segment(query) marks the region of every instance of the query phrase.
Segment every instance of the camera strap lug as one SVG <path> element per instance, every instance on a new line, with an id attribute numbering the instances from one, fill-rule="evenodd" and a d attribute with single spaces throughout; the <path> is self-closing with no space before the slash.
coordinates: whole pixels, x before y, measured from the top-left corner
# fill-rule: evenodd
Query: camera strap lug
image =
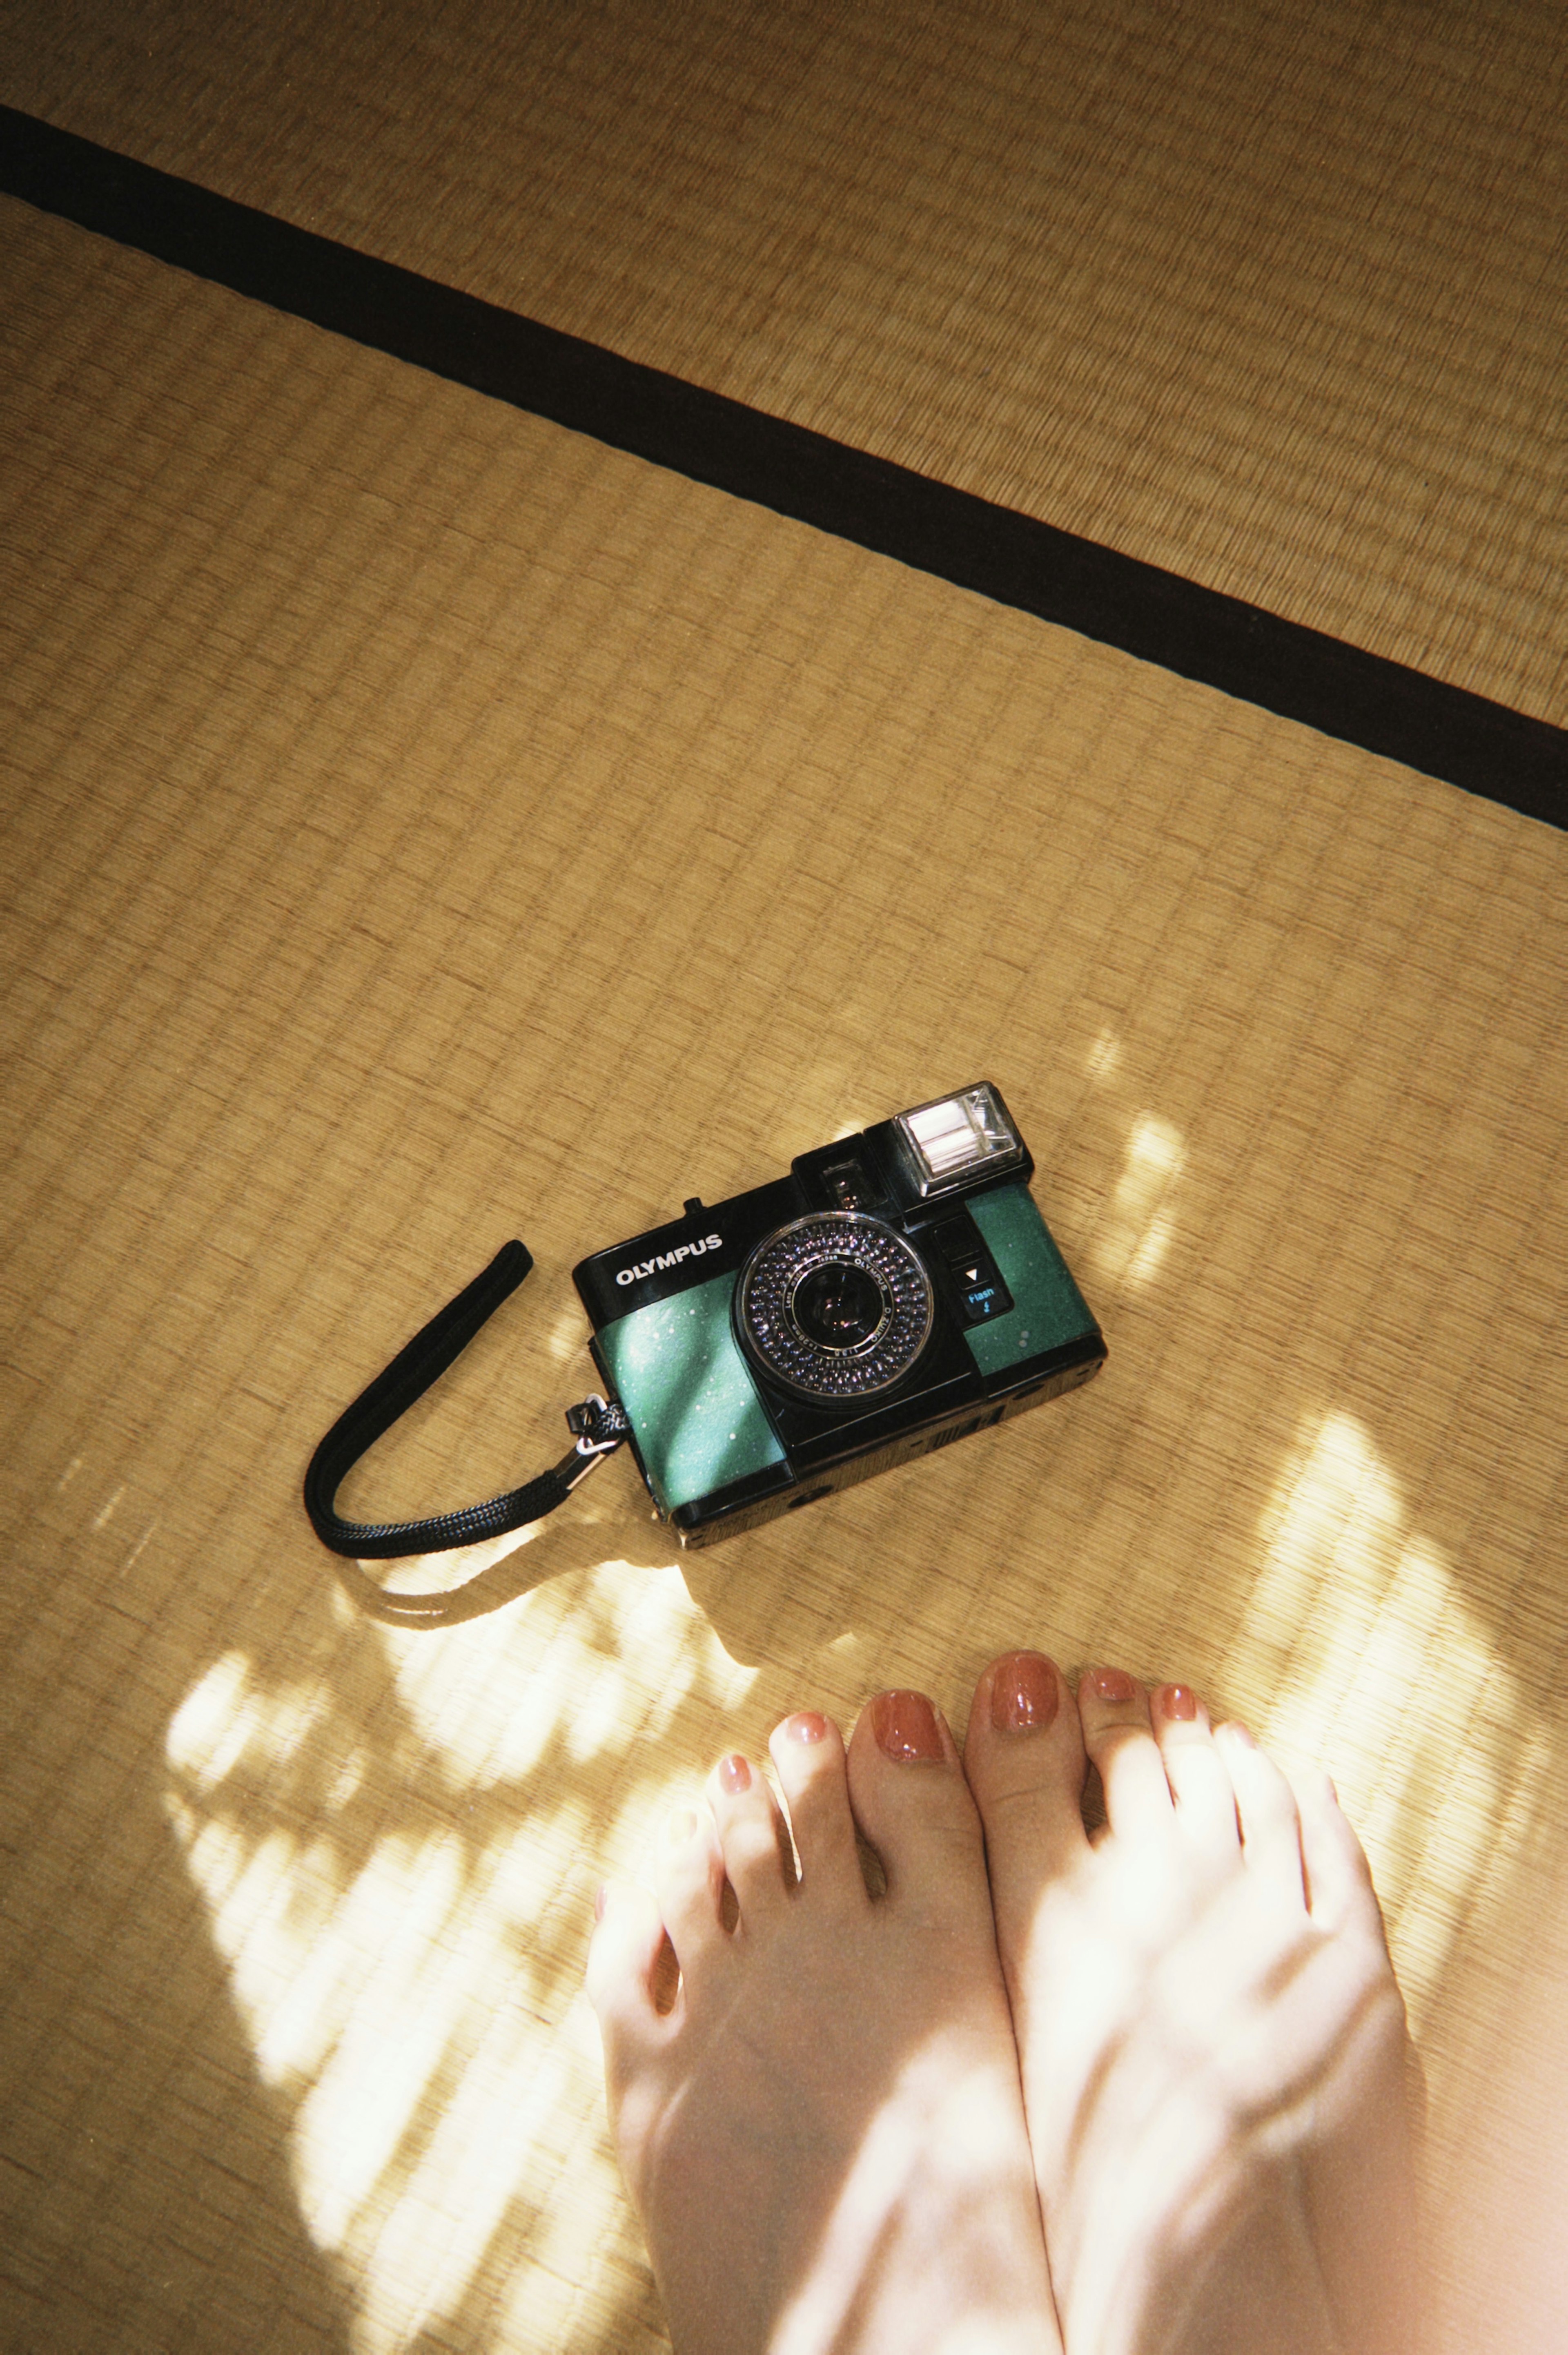
<path id="1" fill-rule="evenodd" d="M 630 1435 L 630 1423 L 622 1408 L 592 1392 L 588 1399 L 566 1411 L 566 1422 L 576 1436 L 573 1452 L 556 1466 L 556 1474 L 566 1478 L 568 1490 L 577 1487 L 605 1456 L 616 1451 Z"/>
<path id="2" fill-rule="evenodd" d="M 522 1282 L 534 1263 L 523 1243 L 507 1242 L 488 1268 L 421 1329 L 339 1418 L 314 1451 L 303 1485 L 303 1504 L 317 1537 L 334 1553 L 348 1561 L 388 1560 L 454 1550 L 524 1528 L 556 1509 L 599 1463 L 630 1437 L 630 1423 L 622 1409 L 596 1393 L 566 1412 L 574 1446 L 554 1467 L 516 1489 L 452 1512 L 417 1520 L 375 1524 L 349 1521 L 335 1512 L 335 1494 L 354 1465 L 446 1371 L 493 1313 Z M 375 1614 L 410 1624 L 441 1624 L 452 1595 L 389 1594 L 361 1574 L 351 1588 Z"/>

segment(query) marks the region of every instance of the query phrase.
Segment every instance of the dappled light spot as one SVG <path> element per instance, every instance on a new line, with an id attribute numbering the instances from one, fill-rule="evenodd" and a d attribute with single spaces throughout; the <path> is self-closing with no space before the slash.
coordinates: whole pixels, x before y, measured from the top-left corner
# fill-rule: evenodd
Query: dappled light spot
<path id="1" fill-rule="evenodd" d="M 1362 1423 L 1340 1411 L 1312 1418 L 1285 1470 L 1265 1520 L 1266 1550 L 1236 1649 L 1251 1690 L 1255 1727 L 1282 1755 L 1328 1762 L 1372 1863 L 1409 2009 L 1416 2025 L 1435 1998 L 1457 1937 L 1477 1910 L 1492 1900 L 1549 1790 L 1550 1745 L 1523 1706 L 1517 1679 L 1462 1593 L 1444 1551 L 1414 1528 L 1398 1484 Z M 1409 1838 L 1417 1824 L 1426 1828 L 1418 1847 Z"/>
<path id="2" fill-rule="evenodd" d="M 1107 1284 L 1128 1292 L 1142 1289 L 1155 1278 L 1166 1256 L 1175 1231 L 1174 1199 L 1185 1158 L 1182 1138 L 1171 1123 L 1147 1114 L 1134 1123 L 1128 1137 L 1122 1174 L 1090 1239 L 1090 1256 L 1098 1276 Z"/>
<path id="3" fill-rule="evenodd" d="M 292 1756 L 331 1703 L 328 1695 L 317 1687 L 270 1688 L 251 1684 L 248 1661 L 242 1654 L 230 1651 L 215 1663 L 181 1706 L 167 1730 L 165 1756 L 189 1785 L 204 1790 L 217 1787 L 234 1772 L 248 1753 L 254 1753 L 270 1767 Z"/>
<path id="4" fill-rule="evenodd" d="M 394 2355 L 485 2296 L 515 2301 L 536 2343 L 540 2315 L 629 2231 L 618 2175 L 602 2140 L 599 2037 L 580 1991 L 594 1886 L 606 1874 L 635 1872 L 675 1789 L 670 1760 L 702 1749 L 755 1678 L 726 1654 L 675 1571 L 610 1562 L 541 1587 L 507 1612 L 429 1634 L 345 1618 L 344 1637 L 359 1676 L 279 1681 L 264 1664 L 231 1649 L 196 1682 L 167 1725 L 165 1810 L 202 1898 L 261 2078 L 283 2105 L 298 2209 L 316 2245 L 343 2261 L 359 2289 L 355 2355 Z"/>

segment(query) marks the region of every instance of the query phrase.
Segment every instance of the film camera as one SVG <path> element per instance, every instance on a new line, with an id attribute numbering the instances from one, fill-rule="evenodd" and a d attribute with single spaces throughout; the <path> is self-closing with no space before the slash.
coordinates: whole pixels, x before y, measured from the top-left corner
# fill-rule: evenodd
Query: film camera
<path id="1" fill-rule="evenodd" d="M 980 1082 L 796 1157 L 789 1173 L 711 1208 L 689 1199 L 682 1218 L 585 1259 L 573 1276 L 593 1327 L 592 1358 L 629 1421 L 630 1443 L 655 1504 L 686 1546 L 707 1545 L 993 1424 L 1089 1380 L 1106 1359 L 1106 1344 L 1028 1189 L 1034 1163 L 996 1087 Z"/>

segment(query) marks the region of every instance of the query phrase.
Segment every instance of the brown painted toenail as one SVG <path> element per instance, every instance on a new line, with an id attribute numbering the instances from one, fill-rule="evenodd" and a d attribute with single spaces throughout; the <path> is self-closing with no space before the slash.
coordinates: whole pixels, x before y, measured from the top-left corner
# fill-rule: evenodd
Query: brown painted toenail
<path id="1" fill-rule="evenodd" d="M 828 1732 L 828 1722 L 821 1714 L 813 1710 L 796 1712 L 784 1722 L 783 1732 L 789 1739 L 802 1744 L 813 1744 L 823 1740 Z"/>
<path id="2" fill-rule="evenodd" d="M 934 1706 L 925 1695 L 911 1690 L 895 1690 L 877 1695 L 871 1709 L 873 1730 L 879 1746 L 889 1758 L 904 1763 L 943 1763 L 945 1754 Z"/>
<path id="3" fill-rule="evenodd" d="M 601 1882 L 596 1891 L 593 1902 L 593 1909 L 596 1921 L 602 1921 L 609 1897 L 608 1884 Z"/>
<path id="4" fill-rule="evenodd" d="M 1171 1721 L 1192 1721 L 1197 1718 L 1197 1695 L 1190 1689 L 1179 1684 L 1168 1684 L 1160 1689 L 1158 1703 L 1160 1712 Z"/>
<path id="5" fill-rule="evenodd" d="M 733 1753 L 721 1760 L 718 1768 L 718 1778 L 724 1789 L 730 1794 L 745 1793 L 751 1785 L 752 1777 L 748 1763 L 743 1755 Z"/>
<path id="6" fill-rule="evenodd" d="M 1121 1703 L 1131 1701 L 1136 1698 L 1136 1686 L 1132 1678 L 1125 1671 L 1113 1668 L 1101 1668 L 1094 1670 L 1088 1680 L 1097 1697 L 1108 1701 Z"/>
<path id="7" fill-rule="evenodd" d="M 993 1670 L 991 1711 L 994 1730 L 1011 1734 L 1045 1729 L 1054 1721 L 1060 1700 L 1056 1674 L 1051 1661 L 1035 1652 L 1020 1652 L 1000 1660 Z"/>

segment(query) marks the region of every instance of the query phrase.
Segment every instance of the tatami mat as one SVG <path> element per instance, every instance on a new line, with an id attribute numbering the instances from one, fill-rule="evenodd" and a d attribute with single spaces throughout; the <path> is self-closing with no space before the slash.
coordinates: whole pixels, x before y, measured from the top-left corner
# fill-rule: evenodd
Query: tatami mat
<path id="1" fill-rule="evenodd" d="M 347 13 L 321 0 L 176 11 L 161 0 L 71 11 L 16 0 L 0 32 L 0 98 L 175 174 L 1562 725 L 1568 718 L 1562 616 L 1568 562 L 1563 355 L 1568 345 L 1563 190 L 1568 182 L 1568 21 L 1553 0 L 1467 5 L 1175 7 L 1156 0 L 959 5 L 595 5 Z"/>
<path id="2" fill-rule="evenodd" d="M 581 1964 L 598 1879 L 632 1870 L 669 1796 L 800 1701 L 851 1716 L 879 1685 L 924 1684 L 958 1717 L 979 1667 L 1013 1642 L 1187 1678 L 1280 1745 L 1326 1758 L 1372 1851 L 1431 2083 L 1436 2186 L 1463 2185 L 1509 2026 L 1531 1982 L 1563 1827 L 1567 843 L 1556 832 L 537 421 L 5 202 L 3 336 L 7 1121 L 4 1838 L 6 2344 L 56 2350 L 634 2350 L 663 2343 L 656 2300 L 607 2147 Z M 346 1495 L 376 1513 L 465 1501 L 552 1461 L 589 1374 L 569 1266 L 677 1206 L 763 1180 L 805 1146 L 983 1072 L 1002 1083 L 1039 1159 L 1038 1197 L 1108 1332 L 1110 1366 L 1090 1391 L 746 1539 L 678 1561 L 621 1458 L 511 1559 L 516 1599 L 462 1627 L 407 1634 L 355 1616 L 298 1508 L 312 1444 L 357 1386 L 514 1231 L 537 1254 L 531 1281 Z M 1477 2344 L 1460 2282 L 1452 2344 Z"/>

